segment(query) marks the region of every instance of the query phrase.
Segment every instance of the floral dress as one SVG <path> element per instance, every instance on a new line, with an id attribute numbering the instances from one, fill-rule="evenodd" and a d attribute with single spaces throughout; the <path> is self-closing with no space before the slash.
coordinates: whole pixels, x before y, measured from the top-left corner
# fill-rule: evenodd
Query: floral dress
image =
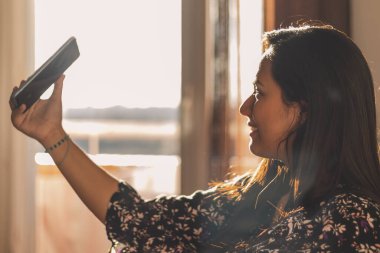
<path id="1" fill-rule="evenodd" d="M 307 212 L 301 209 L 295 212 L 271 227 L 260 236 L 243 241 L 228 252 L 368 252 L 380 252 L 380 206 L 369 199 L 349 193 L 342 193 L 334 196 L 325 201 L 321 201 L 319 210 L 310 217 Z"/>
<path id="2" fill-rule="evenodd" d="M 120 182 L 118 191 L 112 196 L 107 213 L 106 226 L 108 237 L 112 243 L 111 252 L 279 252 L 380 252 L 380 205 L 367 197 L 359 196 L 349 192 L 343 192 L 330 196 L 320 203 L 318 210 L 310 214 L 302 208 L 297 208 L 283 217 L 269 224 L 258 213 L 252 212 L 243 215 L 236 211 L 240 206 L 241 202 L 223 196 L 219 196 L 217 187 L 204 191 L 199 191 L 190 196 L 159 197 L 149 201 L 144 201 L 130 185 Z M 248 225 L 250 221 L 255 221 L 254 225 L 239 236 L 239 240 L 224 238 L 223 243 L 214 245 L 219 251 L 211 250 L 209 246 L 214 244 L 213 238 L 217 234 L 231 232 L 230 223 Z M 275 207 L 262 205 L 265 214 L 269 217 L 273 217 Z"/>

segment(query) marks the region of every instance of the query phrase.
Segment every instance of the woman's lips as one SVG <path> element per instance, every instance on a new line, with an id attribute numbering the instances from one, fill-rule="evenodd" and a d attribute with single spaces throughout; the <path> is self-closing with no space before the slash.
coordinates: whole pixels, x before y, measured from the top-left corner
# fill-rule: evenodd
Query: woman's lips
<path id="1" fill-rule="evenodd" d="M 253 122 L 248 122 L 248 125 L 251 129 L 251 131 L 249 135 L 252 137 L 258 132 L 258 128 L 256 126 Z"/>
<path id="2" fill-rule="evenodd" d="M 251 128 L 251 131 L 249 135 L 252 137 L 256 135 L 258 131 L 257 128 Z"/>
<path id="3" fill-rule="evenodd" d="M 257 127 L 255 123 L 254 125 L 254 123 L 250 121 L 249 123 L 248 121 L 248 126 L 253 130 L 257 130 Z"/>

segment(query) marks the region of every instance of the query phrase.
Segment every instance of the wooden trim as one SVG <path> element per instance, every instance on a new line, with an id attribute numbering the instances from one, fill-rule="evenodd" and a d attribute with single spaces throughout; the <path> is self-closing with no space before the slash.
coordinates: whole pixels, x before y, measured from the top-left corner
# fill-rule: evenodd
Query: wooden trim
<path id="1" fill-rule="evenodd" d="M 209 130 L 211 115 L 211 98 L 212 94 L 210 84 L 210 70 L 212 63 L 212 52 L 210 38 L 208 11 L 209 1 L 199 0 L 182 0 L 182 91 L 180 124 L 181 134 L 181 146 L 180 150 L 181 158 L 181 194 L 189 194 L 198 189 L 203 189 L 207 188 L 209 180 L 210 150 Z"/>
<path id="2" fill-rule="evenodd" d="M 309 20 L 317 20 L 332 25 L 350 35 L 351 34 L 350 27 L 350 0 L 333 0 L 335 1 L 327 0 L 265 0 L 264 3 L 264 30 L 268 31 L 282 27 L 286 27 L 290 25 L 295 25 L 298 23 L 302 23 Z"/>
<path id="3" fill-rule="evenodd" d="M 232 143 L 230 133 L 230 122 L 236 120 L 232 118 L 231 107 L 230 59 L 230 39 L 231 33 L 230 14 L 231 8 L 233 8 L 228 0 L 220 0 L 215 2 L 214 8 L 215 8 L 217 14 L 212 18 L 214 21 L 213 26 L 215 31 L 212 35 L 215 39 L 213 54 L 215 63 L 215 67 L 212 71 L 214 78 L 213 92 L 214 96 L 212 103 L 212 123 L 209 130 L 210 136 L 210 156 L 211 160 L 210 167 L 210 180 L 222 180 L 229 169 L 229 161 L 232 154 Z"/>
<path id="4" fill-rule="evenodd" d="M 264 9 L 264 31 L 269 31 L 274 29 L 277 27 L 275 21 L 276 23 L 275 17 L 276 10 L 275 12 L 275 0 L 264 0 L 264 5 L 263 3 Z"/>

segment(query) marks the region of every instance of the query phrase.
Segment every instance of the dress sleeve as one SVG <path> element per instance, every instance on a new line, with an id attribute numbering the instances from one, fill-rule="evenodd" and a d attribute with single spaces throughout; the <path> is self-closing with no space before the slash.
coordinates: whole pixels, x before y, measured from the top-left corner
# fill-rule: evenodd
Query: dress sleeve
<path id="1" fill-rule="evenodd" d="M 106 228 L 108 237 L 112 242 L 114 248 L 122 249 L 122 252 L 194 252 L 202 241 L 206 240 L 214 233 L 223 226 L 231 214 L 235 201 L 222 196 L 215 199 L 216 187 L 212 188 L 206 191 L 198 191 L 189 196 L 159 197 L 149 201 L 144 201 L 132 187 L 122 181 L 119 185 L 119 191 L 113 194 L 110 201 L 106 216 Z"/>

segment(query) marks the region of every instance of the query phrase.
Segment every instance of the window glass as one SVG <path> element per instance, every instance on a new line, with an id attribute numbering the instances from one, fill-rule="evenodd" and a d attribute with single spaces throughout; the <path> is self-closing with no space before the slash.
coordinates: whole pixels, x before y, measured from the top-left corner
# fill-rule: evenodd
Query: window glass
<path id="1" fill-rule="evenodd" d="M 89 1 L 91 0 L 35 0 L 35 63 L 36 69 L 71 36 L 76 36 L 81 55 L 75 63 L 67 70 L 63 94 L 64 127 L 71 137 L 95 162 L 114 175 L 129 182 L 145 198 L 151 198 L 159 194 L 177 194 L 179 190 L 178 111 L 181 89 L 181 1 L 129 0 Z M 49 157 L 40 146 L 36 155 L 37 171 L 36 185 L 37 225 L 37 252 L 106 252 L 109 246 L 104 227 L 84 206 L 54 165 Z M 50 88 L 42 97 L 46 98 L 52 93 Z"/>

